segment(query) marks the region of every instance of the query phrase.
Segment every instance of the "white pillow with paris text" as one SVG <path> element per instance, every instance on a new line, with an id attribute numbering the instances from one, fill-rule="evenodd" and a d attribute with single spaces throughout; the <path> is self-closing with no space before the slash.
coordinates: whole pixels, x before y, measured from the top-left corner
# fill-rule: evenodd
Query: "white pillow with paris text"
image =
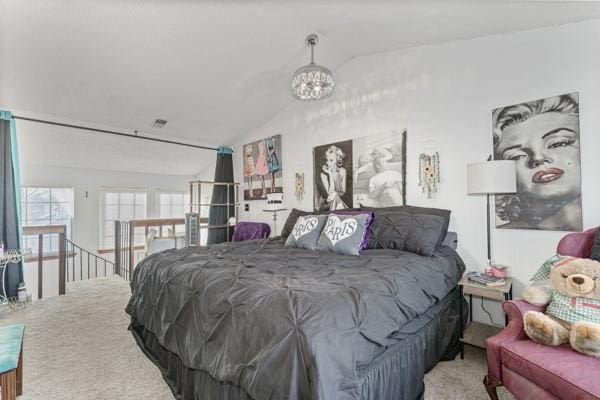
<path id="1" fill-rule="evenodd" d="M 367 224 L 370 218 L 370 214 L 347 215 L 342 215 L 330 214 L 318 240 L 317 249 L 324 251 L 329 250 L 340 254 L 353 255 L 360 255 L 361 244 L 367 232 Z"/>
<path id="2" fill-rule="evenodd" d="M 286 247 L 291 247 L 302 248 L 310 250 L 315 250 L 322 230 L 327 220 L 327 215 L 307 215 L 298 217 L 298 218 L 285 244 Z"/>

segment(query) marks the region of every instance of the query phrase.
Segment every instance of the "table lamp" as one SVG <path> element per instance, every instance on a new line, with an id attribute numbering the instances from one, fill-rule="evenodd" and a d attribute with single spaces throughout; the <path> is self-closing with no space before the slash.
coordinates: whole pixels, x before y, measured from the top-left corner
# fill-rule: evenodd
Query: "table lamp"
<path id="1" fill-rule="evenodd" d="M 488 266 L 491 266 L 492 262 L 490 237 L 491 233 L 491 227 L 490 194 L 507 194 L 516 192 L 516 163 L 511 160 L 497 160 L 495 161 L 490 158 L 486 162 L 467 164 L 468 195 L 486 195 L 487 199 L 487 250 Z"/>

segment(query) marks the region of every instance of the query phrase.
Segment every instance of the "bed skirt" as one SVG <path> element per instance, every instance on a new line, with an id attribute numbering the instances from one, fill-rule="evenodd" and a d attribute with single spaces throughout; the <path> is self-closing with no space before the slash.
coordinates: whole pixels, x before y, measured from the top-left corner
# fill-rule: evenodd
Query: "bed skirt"
<path id="1" fill-rule="evenodd" d="M 398 342 L 386 350 L 367 366 L 358 370 L 361 388 L 361 400 L 397 400 L 402 399 L 411 400 L 422 399 L 424 394 L 424 374 L 432 368 L 440 361 L 454 359 L 459 352 L 459 291 L 456 287 L 452 292 L 421 316 L 406 325 L 394 335 Z M 184 366 L 179 357 L 161 346 L 155 335 L 146 329 L 132 318 L 130 329 L 137 343 L 144 353 L 160 370 L 165 380 L 177 400 L 264 400 L 251 398 L 242 388 L 231 383 L 218 381 L 205 372 Z"/>

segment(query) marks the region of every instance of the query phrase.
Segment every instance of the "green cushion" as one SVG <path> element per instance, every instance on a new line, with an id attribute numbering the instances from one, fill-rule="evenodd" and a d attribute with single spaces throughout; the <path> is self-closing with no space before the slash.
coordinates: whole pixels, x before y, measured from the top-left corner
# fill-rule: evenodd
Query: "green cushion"
<path id="1" fill-rule="evenodd" d="M 0 327 L 0 374 L 16 369 L 18 365 L 20 352 L 21 352 L 23 338 L 25 326 L 23 325 L 11 325 Z"/>

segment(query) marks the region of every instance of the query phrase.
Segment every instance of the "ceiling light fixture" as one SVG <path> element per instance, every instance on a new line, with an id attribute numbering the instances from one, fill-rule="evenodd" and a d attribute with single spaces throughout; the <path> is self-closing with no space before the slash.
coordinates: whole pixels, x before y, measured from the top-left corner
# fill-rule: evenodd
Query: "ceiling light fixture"
<path id="1" fill-rule="evenodd" d="M 331 71 L 326 67 L 315 64 L 314 59 L 314 48 L 318 43 L 318 36 L 313 33 L 307 36 L 306 41 L 307 45 L 310 46 L 311 56 L 311 63 L 298 69 L 293 75 L 292 84 L 293 93 L 296 98 L 302 100 L 319 100 L 328 97 L 332 92 L 335 85 Z"/>

